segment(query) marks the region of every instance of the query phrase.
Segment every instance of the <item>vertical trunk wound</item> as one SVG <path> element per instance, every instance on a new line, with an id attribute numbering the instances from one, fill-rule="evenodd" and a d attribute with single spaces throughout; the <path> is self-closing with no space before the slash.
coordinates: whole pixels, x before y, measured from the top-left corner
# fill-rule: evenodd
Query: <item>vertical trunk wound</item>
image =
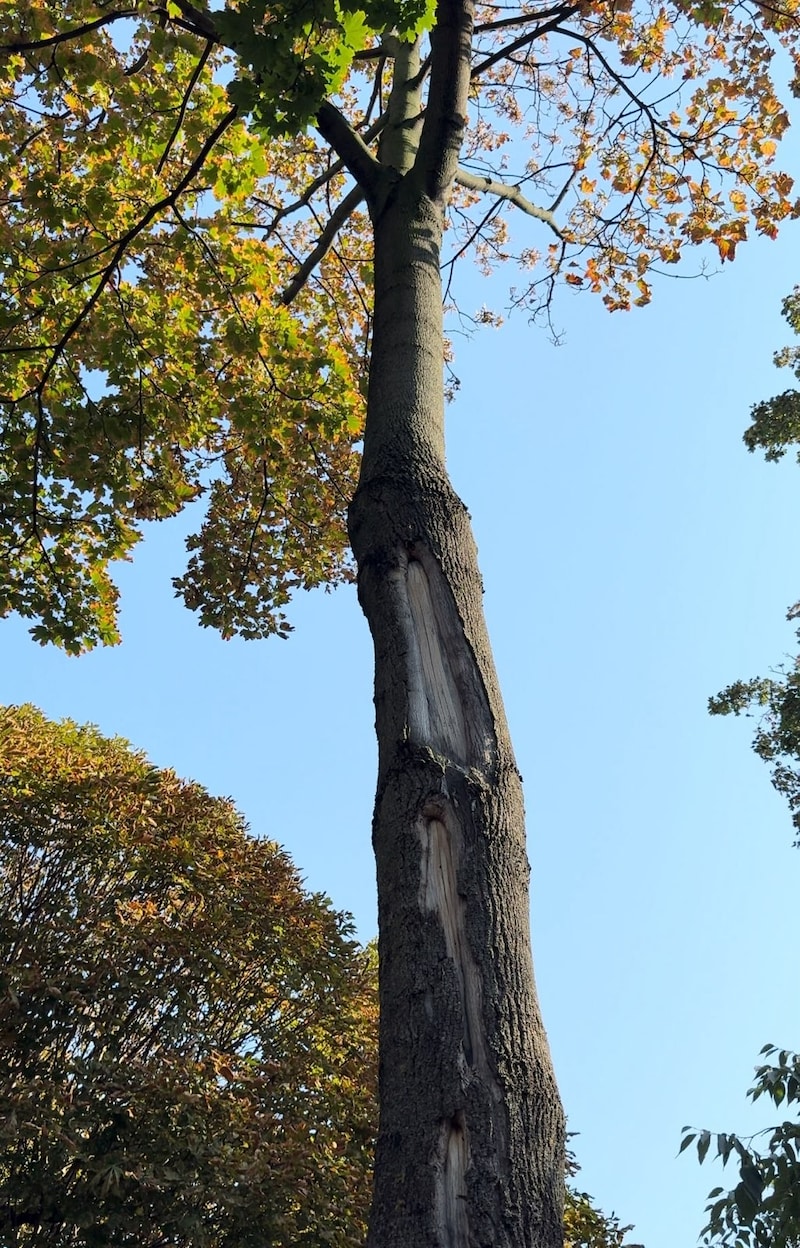
<path id="1" fill-rule="evenodd" d="M 406 567 L 406 583 L 411 627 L 409 641 L 409 723 L 412 738 L 460 762 L 465 762 L 467 757 L 467 736 L 461 699 L 453 670 L 443 645 L 428 576 L 420 560 L 412 559 Z"/>
<path id="2" fill-rule="evenodd" d="M 500 1101 L 501 1093 L 488 1061 L 484 1033 L 479 972 L 469 946 L 466 934 L 466 905 L 458 890 L 458 862 L 461 846 L 461 831 L 454 813 L 448 809 L 428 810 L 424 812 L 417 829 L 422 849 L 421 861 L 419 903 L 424 911 L 437 914 L 444 934 L 446 952 L 455 969 L 462 1010 L 463 1026 L 462 1046 L 465 1065 L 461 1079 L 466 1086 L 476 1073 L 493 1092 L 495 1100 Z"/>
<path id="3" fill-rule="evenodd" d="M 420 558 L 411 557 L 406 564 L 408 717 L 411 739 L 443 756 L 449 764 L 466 764 L 477 743 L 469 737 L 478 737 L 484 747 L 488 732 L 485 710 L 485 699 L 469 698 L 475 722 L 471 733 L 457 677 L 447 649 L 447 639 L 453 631 L 452 606 L 448 598 L 441 593 Z M 447 955 L 455 967 L 463 1018 L 464 1083 L 472 1077 L 468 1070 L 479 1071 L 482 1078 L 500 1094 L 487 1060 L 482 1021 L 480 976 L 466 937 L 466 905 L 459 893 L 458 876 L 463 843 L 461 824 L 446 799 L 424 811 L 417 828 L 422 848 L 419 899 L 422 910 L 437 913 L 444 935 Z"/>
<path id="4" fill-rule="evenodd" d="M 437 913 L 444 935 L 446 952 L 455 970 L 462 1015 L 462 1056 L 459 1061 L 462 1090 L 466 1091 L 476 1077 L 488 1091 L 493 1103 L 500 1107 L 503 1094 L 489 1063 L 484 1028 L 479 971 L 469 948 L 466 933 L 466 905 L 458 890 L 457 861 L 461 847 L 461 830 L 452 810 L 430 811 L 425 811 L 417 827 L 422 849 L 419 902 L 422 910 Z M 439 1244 L 444 1248 L 465 1248 L 471 1241 L 469 1233 L 469 1206 L 466 1187 L 466 1175 L 470 1160 L 469 1140 L 465 1112 L 460 1108 L 453 1117 L 442 1122 L 434 1164 L 435 1205 Z M 498 1135 L 504 1134 L 503 1125 L 498 1121 Z"/>
<path id="5" fill-rule="evenodd" d="M 453 1120 L 443 1123 L 437 1152 L 436 1213 L 441 1248 L 462 1248 L 469 1243 L 468 1204 L 465 1177 L 469 1161 L 469 1147 L 467 1130 L 462 1115 L 457 1115 Z"/>
<path id="6" fill-rule="evenodd" d="M 419 557 L 411 557 L 405 565 L 405 620 L 409 734 L 413 741 L 437 753 L 448 767 L 462 769 L 477 761 L 484 763 L 494 737 L 484 691 L 472 681 L 458 680 L 459 668 L 448 647 L 463 641 L 463 626 L 438 575 L 438 566 L 426 550 Z M 489 1059 L 484 1017 L 480 972 L 467 937 L 467 905 L 458 885 L 465 832 L 444 784 L 440 795 L 426 805 L 416 825 L 421 849 L 419 897 L 420 910 L 437 916 L 443 934 L 446 954 L 453 970 L 459 998 L 462 1026 L 459 1072 L 463 1095 L 476 1080 L 488 1093 L 492 1104 L 501 1106 L 503 1094 Z M 464 1102 L 442 1121 L 434 1160 L 437 1242 L 444 1248 L 464 1248 L 470 1241 L 466 1180 L 470 1150 Z M 497 1123 L 498 1135 L 504 1135 L 504 1120 Z"/>
<path id="7" fill-rule="evenodd" d="M 437 913 L 443 930 L 447 955 L 454 965 L 462 1008 L 463 1022 L 462 1044 L 465 1061 L 469 1068 L 474 1065 L 476 1042 L 481 1048 L 480 1001 L 475 997 L 476 979 L 469 974 L 471 959 L 466 943 L 464 928 L 465 908 L 463 900 L 458 894 L 457 871 L 454 859 L 452 839 L 441 817 L 423 817 L 418 829 L 422 848 L 420 891 L 420 904 L 424 911 Z"/>

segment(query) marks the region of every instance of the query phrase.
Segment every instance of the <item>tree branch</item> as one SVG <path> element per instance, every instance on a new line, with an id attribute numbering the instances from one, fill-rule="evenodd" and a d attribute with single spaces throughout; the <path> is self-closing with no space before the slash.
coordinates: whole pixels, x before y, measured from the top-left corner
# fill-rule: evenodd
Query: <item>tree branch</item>
<path id="1" fill-rule="evenodd" d="M 182 128 L 191 95 L 208 60 L 214 45 L 209 38 L 193 71 L 181 103 L 178 116 L 175 125 L 156 166 L 156 176 L 160 175 L 172 148 Z"/>
<path id="2" fill-rule="evenodd" d="M 388 118 L 379 148 L 380 159 L 382 164 L 404 174 L 413 166 L 418 148 L 419 130 L 423 112 L 421 89 L 423 79 L 419 37 L 412 42 L 403 42 L 394 36 L 383 40 L 388 52 L 394 59 L 394 70 L 387 108 Z"/>
<path id="3" fill-rule="evenodd" d="M 383 83 L 383 75 L 387 58 L 383 55 L 379 58 L 374 72 L 372 90 L 364 110 L 362 120 L 354 128 L 358 131 L 369 125 L 373 110 L 377 106 L 382 109 Z"/>
<path id="4" fill-rule="evenodd" d="M 475 80 L 483 73 L 508 56 L 533 42 L 541 36 L 551 31 L 557 30 L 562 33 L 559 23 L 579 11 L 581 5 L 571 5 L 563 9 L 557 11 L 557 15 L 532 31 L 527 31 L 518 38 L 489 56 L 471 70 L 471 80 Z"/>
<path id="5" fill-rule="evenodd" d="M 550 8 L 517 15 L 485 23 L 476 27 L 474 33 L 478 35 L 501 29 L 517 27 L 548 19 L 555 18 L 561 20 L 572 14 L 575 10 L 574 6 L 567 4 L 562 4 Z"/>
<path id="6" fill-rule="evenodd" d="M 433 200 L 440 200 L 452 184 L 458 165 L 458 159 L 467 119 L 474 8 L 473 0 L 438 0 L 436 22 L 431 35 L 431 75 L 428 101 L 415 168 L 422 176 L 426 192 Z"/>
<path id="7" fill-rule="evenodd" d="M 183 24 L 176 19 L 172 19 L 175 23 L 198 34 L 215 43 L 221 42 L 219 33 L 214 24 L 212 15 L 209 11 L 198 8 L 187 0 L 175 0 L 185 21 Z"/>
<path id="8" fill-rule="evenodd" d="M 362 189 L 368 201 L 372 200 L 385 173 L 365 142 L 352 127 L 340 111 L 328 101 L 324 101 L 317 114 L 316 125 L 320 134 L 332 147 Z"/>
<path id="9" fill-rule="evenodd" d="M 274 214 L 267 226 L 253 227 L 266 229 L 265 237 L 272 233 L 283 219 L 308 206 L 315 193 L 330 183 L 334 176 L 342 172 L 346 167 L 344 160 L 338 159 L 331 163 L 326 170 L 311 181 L 299 197 L 290 204 L 278 207 L 259 197 L 254 197 L 255 201 L 263 207 L 269 208 Z M 384 113 L 363 132 L 363 140 L 367 144 L 380 134 L 386 123 L 388 115 Z"/>
<path id="10" fill-rule="evenodd" d="M 342 200 L 332 214 L 325 226 L 315 246 L 280 296 L 280 302 L 288 306 L 298 294 L 315 268 L 322 260 L 331 248 L 339 231 L 365 197 L 365 193 L 361 186 L 357 185 Z"/>
<path id="11" fill-rule="evenodd" d="M 76 38 L 124 18 L 135 17 L 137 13 L 137 8 L 131 8 L 104 15 L 92 21 L 48 37 L 43 39 L 30 41 L 19 40 L 9 44 L 0 45 L 0 52 L 19 52 L 36 50 L 46 48 Z"/>
<path id="12" fill-rule="evenodd" d="M 518 187 L 499 182 L 485 176 L 473 174 L 459 167 L 455 179 L 456 183 L 469 189 L 488 194 L 492 194 L 498 198 L 508 200 L 525 213 L 547 224 L 560 239 L 564 238 L 562 232 L 554 216 L 553 212 L 535 205 L 524 196 Z"/>

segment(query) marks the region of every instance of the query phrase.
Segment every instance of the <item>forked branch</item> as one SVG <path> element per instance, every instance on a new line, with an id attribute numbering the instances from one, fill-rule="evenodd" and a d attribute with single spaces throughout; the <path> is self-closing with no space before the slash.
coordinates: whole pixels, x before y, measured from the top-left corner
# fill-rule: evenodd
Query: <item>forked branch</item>
<path id="1" fill-rule="evenodd" d="M 385 174 L 383 169 L 359 134 L 355 131 L 341 112 L 330 102 L 324 101 L 317 114 L 316 121 L 317 128 L 322 137 L 329 143 L 358 183 L 369 200 L 376 194 Z"/>
<path id="2" fill-rule="evenodd" d="M 563 238 L 562 232 L 551 210 L 539 207 L 526 198 L 518 187 L 494 180 L 487 176 L 475 175 L 459 167 L 455 179 L 456 183 L 468 189 L 487 194 L 509 201 L 526 214 L 547 224 L 559 239 Z"/>
<path id="3" fill-rule="evenodd" d="M 331 249 L 339 231 L 365 197 L 365 193 L 361 186 L 357 185 L 342 200 L 332 214 L 325 226 L 316 244 L 280 296 L 280 302 L 287 306 L 291 303 L 305 284 L 311 274 Z"/>

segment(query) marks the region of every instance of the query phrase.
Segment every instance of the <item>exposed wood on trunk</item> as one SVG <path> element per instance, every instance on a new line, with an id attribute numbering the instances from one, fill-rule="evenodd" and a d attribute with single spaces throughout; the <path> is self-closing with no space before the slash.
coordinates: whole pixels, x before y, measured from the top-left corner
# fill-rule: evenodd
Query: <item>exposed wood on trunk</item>
<path id="1" fill-rule="evenodd" d="M 430 585 L 422 564 L 417 559 L 408 562 L 406 577 L 411 626 L 408 635 L 409 724 L 412 739 L 458 761 L 466 761 L 467 739 L 464 711 L 447 650 L 442 644 L 438 616 L 440 612 L 434 608 Z"/>
<path id="2" fill-rule="evenodd" d="M 437 1170 L 436 1197 L 436 1229 L 443 1248 L 456 1248 L 468 1242 L 469 1233 L 468 1210 L 468 1197 L 465 1178 L 469 1163 L 469 1147 L 467 1130 L 462 1114 L 443 1124 L 435 1165 Z"/>

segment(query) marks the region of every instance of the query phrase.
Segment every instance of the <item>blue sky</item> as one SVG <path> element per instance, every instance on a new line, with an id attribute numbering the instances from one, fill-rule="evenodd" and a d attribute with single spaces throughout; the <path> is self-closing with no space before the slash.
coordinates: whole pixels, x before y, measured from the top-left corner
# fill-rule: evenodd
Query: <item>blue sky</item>
<path id="1" fill-rule="evenodd" d="M 564 292 L 556 309 L 566 340 L 558 349 L 521 317 L 455 347 L 462 389 L 449 411 L 449 460 L 454 481 L 472 512 L 486 586 L 486 609 L 526 790 L 533 883 L 534 951 L 545 1017 L 586 1189 L 636 1228 L 634 1238 L 652 1248 L 686 1248 L 695 1243 L 715 1171 L 677 1153 L 683 1123 L 732 1130 L 760 1124 L 743 1099 L 762 1043 L 800 1047 L 795 940 L 800 860 L 787 813 L 750 748 L 748 723 L 707 718 L 706 698 L 734 678 L 764 673 L 794 646 L 784 611 L 799 595 L 800 466 L 765 465 L 740 442 L 751 403 L 791 384 L 771 366 L 771 353 L 788 339 L 779 303 L 799 277 L 794 229 L 777 242 L 752 242 L 713 280 L 657 280 L 652 307 L 610 317 L 591 294 Z M 291 614 L 297 630 L 287 642 L 227 643 L 204 631 L 172 597 L 170 576 L 181 570 L 183 519 L 158 526 L 122 574 L 124 645 L 75 660 L 32 644 L 20 621 L 3 622 L 0 699 L 35 702 L 50 716 L 87 720 L 146 749 L 153 760 L 235 799 L 255 831 L 283 842 L 312 886 L 352 913 L 365 940 L 375 929 L 374 875 L 369 834 L 376 753 L 372 732 L 371 643 L 352 591 L 303 596 Z M 467 292 L 477 306 L 491 295 L 476 279 Z"/>

